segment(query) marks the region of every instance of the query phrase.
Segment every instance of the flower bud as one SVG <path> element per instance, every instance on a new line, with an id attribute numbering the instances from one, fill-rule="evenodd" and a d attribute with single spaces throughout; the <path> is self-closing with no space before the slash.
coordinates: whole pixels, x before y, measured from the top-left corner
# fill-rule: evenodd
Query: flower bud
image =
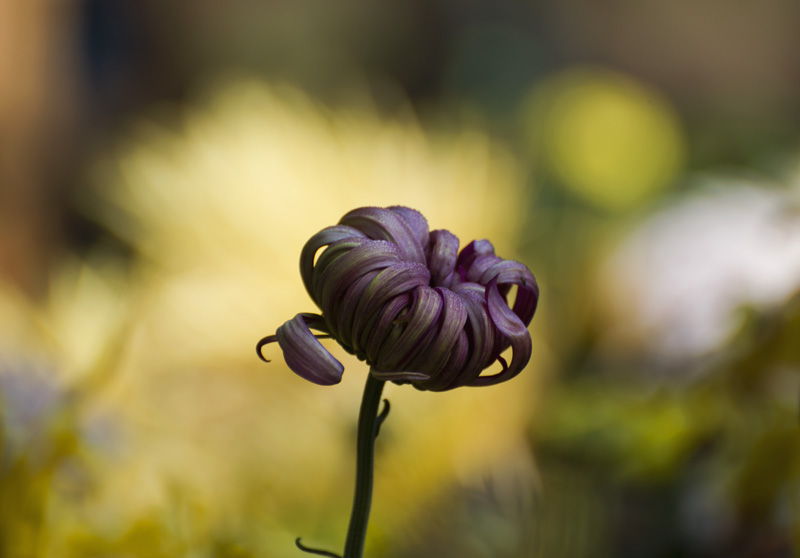
<path id="1" fill-rule="evenodd" d="M 414 209 L 396 206 L 387 208 L 365 207 L 348 212 L 336 226 L 327 227 L 312 237 L 301 251 L 300 267 L 303 283 L 322 314 L 300 313 L 257 344 L 258 353 L 268 343 L 278 341 L 288 366 L 301 377 L 321 385 L 339 384 L 344 367 L 318 340 L 332 336 L 345 349 L 370 365 L 370 373 L 378 379 L 411 384 L 421 390 L 442 391 L 462 386 L 485 386 L 507 381 L 521 372 L 531 357 L 532 342 L 527 327 L 535 312 L 540 291 L 532 274 L 524 264 L 496 256 L 489 240 L 473 241 L 458 253 L 459 239 L 447 230 L 429 231 L 426 219 Z M 500 362 L 503 370 L 487 377 L 480 373 L 496 361 Z M 509 364 L 499 354 L 511 346 L 513 355 Z M 518 287 L 512 309 L 507 302 L 512 286 Z"/>

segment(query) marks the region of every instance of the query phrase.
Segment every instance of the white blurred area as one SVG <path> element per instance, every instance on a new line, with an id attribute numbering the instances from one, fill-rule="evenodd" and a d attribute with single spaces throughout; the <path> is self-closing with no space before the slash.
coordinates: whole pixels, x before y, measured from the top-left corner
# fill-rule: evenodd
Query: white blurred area
<path id="1" fill-rule="evenodd" d="M 744 177 L 706 177 L 700 179 L 692 193 L 671 203 L 636 227 L 606 262 L 601 273 L 601 303 L 610 313 L 613 325 L 605 336 L 605 344 L 610 348 L 641 350 L 668 367 L 710 356 L 725 343 L 731 340 L 744 321 L 744 309 L 764 310 L 782 303 L 800 289 L 800 181 L 796 180 L 788 187 L 755 181 Z"/>

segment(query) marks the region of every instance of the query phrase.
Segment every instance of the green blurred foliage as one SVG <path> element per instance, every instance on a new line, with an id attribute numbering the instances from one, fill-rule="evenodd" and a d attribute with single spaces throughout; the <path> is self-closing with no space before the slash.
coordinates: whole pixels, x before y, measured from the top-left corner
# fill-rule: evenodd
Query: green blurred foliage
<path id="1" fill-rule="evenodd" d="M 771 306 L 742 303 L 735 316 L 740 326 L 735 335 L 698 362 L 677 360 L 681 368 L 662 370 L 640 352 L 611 352 L 602 346 L 605 329 L 613 324 L 584 290 L 598 259 L 592 248 L 606 255 L 609 239 L 620 238 L 614 227 L 630 232 L 629 218 L 613 222 L 597 216 L 567 221 L 594 231 L 580 233 L 586 240 L 580 252 L 569 250 L 577 230 L 551 229 L 556 241 L 541 258 L 567 252 L 585 256 L 579 277 L 572 275 L 552 293 L 550 312 L 562 317 L 550 333 L 562 356 L 544 397 L 531 422 L 531 435 L 542 475 L 543 508 L 537 521 L 546 521 L 549 511 L 566 505 L 569 514 L 589 513 L 592 529 L 581 531 L 583 549 L 572 555 L 573 541 L 550 541 L 547 555 L 614 556 L 796 556 L 800 511 L 800 305 L 798 294 Z M 548 493 L 548 486 L 558 486 L 566 476 L 568 485 L 583 485 L 581 497 Z M 587 213 L 568 202 L 563 216 Z M 548 280 L 553 272 L 554 266 L 544 268 Z"/>

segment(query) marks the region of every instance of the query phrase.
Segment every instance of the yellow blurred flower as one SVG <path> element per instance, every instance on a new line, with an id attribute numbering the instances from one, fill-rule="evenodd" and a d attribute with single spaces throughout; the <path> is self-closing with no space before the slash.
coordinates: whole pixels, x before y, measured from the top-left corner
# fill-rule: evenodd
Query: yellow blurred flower
<path id="1" fill-rule="evenodd" d="M 259 83 L 241 83 L 218 90 L 202 108 L 187 111 L 179 131 L 141 122 L 119 154 L 97 165 L 98 189 L 86 201 L 88 211 L 136 248 L 140 256 L 135 272 L 135 318 L 117 381 L 105 396 L 125 420 L 124 461 L 108 471 L 102 504 L 129 514 L 167 507 L 179 495 L 194 512 L 182 536 L 191 538 L 240 521 L 258 521 L 265 534 L 256 536 L 262 548 L 283 555 L 295 535 L 336 544 L 344 531 L 352 486 L 355 419 L 366 370 L 336 346 L 329 347 L 352 371 L 334 391 L 309 385 L 286 368 L 277 352 L 268 368 L 257 360 L 253 346 L 261 335 L 301 309 L 315 310 L 299 279 L 298 258 L 305 239 L 356 206 L 405 204 L 424 212 L 433 227 L 446 227 L 466 242 L 473 238 L 491 237 L 500 253 L 511 255 L 524 218 L 525 200 L 520 178 L 509 154 L 480 131 L 466 129 L 456 134 L 427 134 L 413 121 L 384 121 L 369 107 L 331 112 L 292 88 L 271 88 Z M 388 389 L 394 410 L 380 437 L 373 525 L 382 525 L 399 536 L 413 526 L 421 508 L 448 484 L 475 476 L 519 449 L 524 422 L 533 404 L 535 372 L 530 369 L 510 386 L 430 396 L 407 387 Z"/>

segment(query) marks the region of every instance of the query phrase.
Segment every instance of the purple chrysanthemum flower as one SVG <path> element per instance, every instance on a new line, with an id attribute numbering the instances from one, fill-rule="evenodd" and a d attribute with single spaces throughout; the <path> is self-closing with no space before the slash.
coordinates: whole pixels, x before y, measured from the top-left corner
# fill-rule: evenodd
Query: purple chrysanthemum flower
<path id="1" fill-rule="evenodd" d="M 258 343 L 258 353 L 268 343 L 278 341 L 288 366 L 301 377 L 323 386 L 340 383 L 344 367 L 317 339 L 330 337 L 371 367 L 370 373 L 378 379 L 411 384 L 422 390 L 442 391 L 462 386 L 487 386 L 506 381 L 520 373 L 530 359 L 532 344 L 527 328 L 536 310 L 539 290 L 531 271 L 521 263 L 496 256 L 492 245 L 488 240 L 473 241 L 458 253 L 459 239 L 447 230 L 429 231 L 426 219 L 414 209 L 396 206 L 387 208 L 365 207 L 348 212 L 337 225 L 323 229 L 304 245 L 300 263 L 302 278 L 311 297 L 321 310 L 321 314 L 301 313 Z M 481 372 L 498 360 L 503 370 L 490 376 L 481 376 Z M 514 352 L 509 364 L 499 354 L 510 346 Z M 512 309 L 507 301 L 512 286 L 518 287 Z M 317 259 L 316 252 L 325 247 Z"/>

